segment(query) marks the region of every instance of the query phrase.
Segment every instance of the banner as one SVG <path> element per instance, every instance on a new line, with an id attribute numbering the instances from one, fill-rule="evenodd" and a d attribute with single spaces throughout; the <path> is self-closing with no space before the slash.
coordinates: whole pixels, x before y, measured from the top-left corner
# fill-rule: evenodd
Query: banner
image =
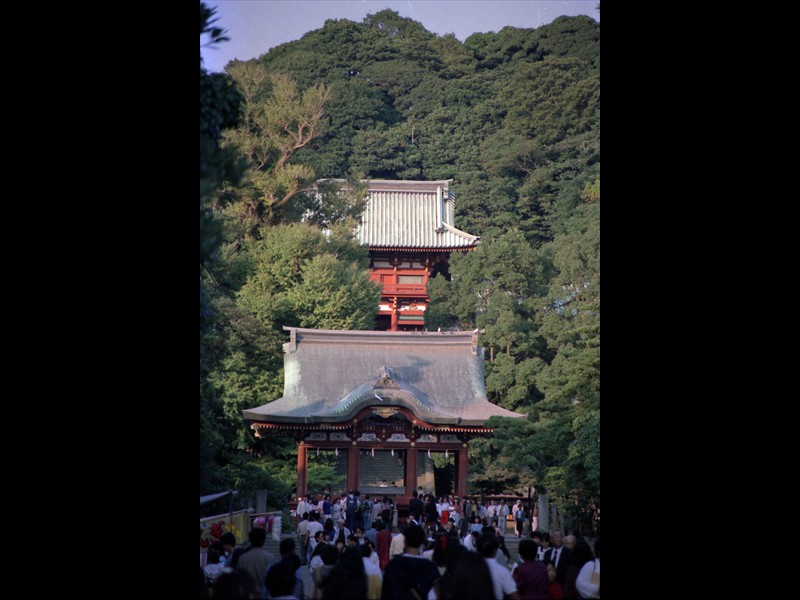
<path id="1" fill-rule="evenodd" d="M 246 509 L 234 512 L 200 519 L 200 547 L 201 551 L 205 551 L 209 546 L 220 539 L 223 534 L 228 531 L 232 532 L 236 538 L 236 543 L 240 544 L 248 540 L 250 529 L 250 514 Z"/>

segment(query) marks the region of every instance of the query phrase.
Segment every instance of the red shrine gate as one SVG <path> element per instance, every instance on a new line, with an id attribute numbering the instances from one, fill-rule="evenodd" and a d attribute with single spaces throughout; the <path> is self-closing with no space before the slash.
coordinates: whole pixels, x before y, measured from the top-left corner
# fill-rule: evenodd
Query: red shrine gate
<path id="1" fill-rule="evenodd" d="M 493 433 L 483 424 L 491 416 L 518 418 L 526 417 L 490 403 L 486 396 L 483 374 L 483 348 L 478 345 L 478 332 L 435 332 L 332 331 L 283 327 L 290 333 L 290 341 L 284 345 L 285 359 L 284 396 L 274 401 L 242 412 L 259 438 L 272 433 L 293 436 L 298 444 L 297 475 L 297 497 L 307 494 L 308 451 L 316 449 L 333 449 L 347 454 L 347 489 L 359 489 L 367 493 L 398 494 L 398 506 L 405 506 L 418 484 L 419 453 L 431 450 L 455 455 L 455 488 L 457 496 L 465 496 L 470 440 Z M 402 485 L 372 490 L 371 481 L 361 480 L 362 450 L 396 452 L 402 460 Z"/>

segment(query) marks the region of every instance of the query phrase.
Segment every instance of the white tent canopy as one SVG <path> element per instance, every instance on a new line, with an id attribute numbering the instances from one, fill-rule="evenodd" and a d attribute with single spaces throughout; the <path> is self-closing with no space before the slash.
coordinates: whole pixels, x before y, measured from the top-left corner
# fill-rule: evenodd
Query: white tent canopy
<path id="1" fill-rule="evenodd" d="M 231 495 L 236 495 L 239 493 L 234 490 L 229 490 L 227 491 L 208 495 L 200 496 L 200 506 L 224 497 Z"/>

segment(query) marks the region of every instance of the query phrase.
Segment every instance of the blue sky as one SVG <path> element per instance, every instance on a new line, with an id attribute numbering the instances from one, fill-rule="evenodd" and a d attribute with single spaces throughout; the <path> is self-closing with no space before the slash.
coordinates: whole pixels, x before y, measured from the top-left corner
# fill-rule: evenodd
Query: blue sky
<path id="1" fill-rule="evenodd" d="M 321 28 L 327 19 L 346 19 L 360 23 L 367 14 L 373 14 L 388 8 L 420 23 L 429 31 L 441 35 L 452 33 L 462 42 L 473 33 L 496 32 L 506 26 L 533 28 L 543 25 L 562 15 L 588 15 L 600 22 L 599 0 L 340 0 L 205 0 L 206 5 L 217 8 L 218 21 L 214 24 L 227 30 L 230 41 L 211 47 L 203 47 L 204 38 L 200 40 L 205 69 L 214 72 L 222 71 L 229 60 L 236 59 L 246 60 L 260 56 L 271 48 L 287 42 L 300 39 L 305 33 Z"/>

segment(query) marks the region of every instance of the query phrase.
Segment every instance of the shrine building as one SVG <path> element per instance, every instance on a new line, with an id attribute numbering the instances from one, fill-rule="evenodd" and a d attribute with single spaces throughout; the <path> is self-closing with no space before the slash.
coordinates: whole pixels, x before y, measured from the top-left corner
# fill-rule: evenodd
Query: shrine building
<path id="1" fill-rule="evenodd" d="M 358 243 L 369 247 L 371 279 L 381 284 L 382 294 L 374 329 L 392 331 L 422 331 L 425 326 L 424 315 L 428 303 L 427 284 L 429 279 L 440 275 L 449 281 L 449 257 L 452 252 L 474 250 L 480 238 L 462 231 L 454 227 L 454 196 L 449 189 L 450 180 L 425 181 L 368 179 L 367 200 L 357 235 Z M 344 180 L 333 180 L 346 187 Z"/>
<path id="2" fill-rule="evenodd" d="M 522 418 L 526 417 L 488 402 L 484 382 L 483 349 L 478 342 L 478 332 L 418 332 L 340 331 L 284 327 L 291 337 L 284 347 L 285 382 L 283 396 L 259 407 L 242 411 L 257 438 L 275 434 L 293 436 L 297 444 L 297 498 L 308 493 L 308 465 L 322 452 L 334 453 L 346 476 L 346 489 L 357 489 L 364 493 L 390 494 L 396 496 L 398 509 L 406 508 L 412 492 L 420 486 L 432 492 L 431 481 L 424 481 L 425 469 L 421 468 L 432 452 L 442 452 L 455 458 L 453 490 L 456 496 L 465 496 L 470 440 L 493 434 L 484 422 L 492 416 Z"/>

